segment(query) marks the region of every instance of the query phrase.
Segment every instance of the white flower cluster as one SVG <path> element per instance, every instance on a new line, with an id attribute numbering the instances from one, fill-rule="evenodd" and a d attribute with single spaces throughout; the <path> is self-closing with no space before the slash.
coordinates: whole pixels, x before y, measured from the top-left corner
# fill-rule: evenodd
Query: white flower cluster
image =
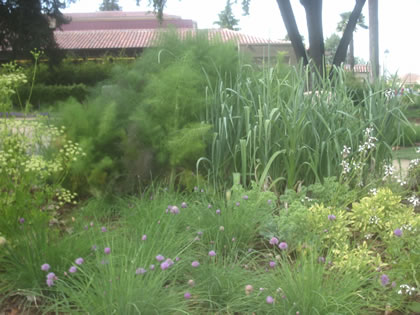
<path id="1" fill-rule="evenodd" d="M 367 151 L 375 147 L 375 143 L 378 139 L 372 135 L 373 131 L 373 128 L 369 127 L 371 128 L 367 128 L 364 130 L 365 142 L 361 145 L 359 145 L 359 147 L 358 151 L 361 152 Z"/>
<path id="2" fill-rule="evenodd" d="M 420 159 L 414 159 L 410 161 L 409 164 L 409 170 L 411 170 L 417 166 L 420 163 Z"/>
<path id="3" fill-rule="evenodd" d="M 370 216 L 369 223 L 370 224 L 378 224 L 380 220 L 381 219 L 376 216 L 372 216 L 371 218 Z"/>
<path id="4" fill-rule="evenodd" d="M 375 188 L 371 188 L 373 189 L 370 189 L 369 193 L 374 196 L 377 194 L 377 189 Z"/>
<path id="5" fill-rule="evenodd" d="M 384 175 L 383 180 L 386 180 L 387 178 L 392 176 L 394 172 L 394 168 L 392 164 L 388 164 L 390 165 L 384 165 Z"/>
<path id="6" fill-rule="evenodd" d="M 401 179 L 397 179 L 397 182 L 401 185 L 399 186 L 403 186 L 407 184 L 407 182 Z"/>
<path id="7" fill-rule="evenodd" d="M 351 170 L 350 165 L 347 161 L 343 160 L 340 165 L 343 167 L 343 171 L 342 172 L 343 174 L 347 174 L 350 173 Z"/>
<path id="8" fill-rule="evenodd" d="M 417 199 L 417 197 L 413 195 L 414 196 L 412 196 L 409 198 L 408 199 L 409 202 L 415 207 L 419 205 L 420 205 L 420 201 L 418 197 Z"/>
<path id="9" fill-rule="evenodd" d="M 400 284 L 400 289 L 397 293 L 401 295 L 404 294 L 412 295 L 416 290 L 416 288 L 414 287 L 410 287 L 409 285 L 405 284 L 401 285 Z"/>
<path id="10" fill-rule="evenodd" d="M 349 154 L 351 153 L 351 147 L 347 147 L 345 144 L 343 147 L 343 149 L 341 153 L 343 157 L 345 157 Z"/>

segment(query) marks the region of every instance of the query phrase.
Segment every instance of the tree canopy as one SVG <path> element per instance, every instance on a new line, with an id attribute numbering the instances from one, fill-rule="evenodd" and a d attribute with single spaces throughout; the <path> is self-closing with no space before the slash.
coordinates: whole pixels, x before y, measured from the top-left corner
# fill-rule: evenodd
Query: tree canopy
<path id="1" fill-rule="evenodd" d="M 99 8 L 100 11 L 120 11 L 123 9 L 119 6 L 118 2 L 120 1 L 116 0 L 103 0 L 103 1 Z"/>
<path id="2" fill-rule="evenodd" d="M 30 56 L 30 51 L 35 48 L 44 50 L 51 60 L 55 60 L 59 53 L 55 41 L 53 33 L 55 27 L 59 28 L 63 24 L 68 22 L 60 11 L 69 3 L 76 0 L 0 0 L 0 46 L 3 51 L 10 51 L 12 59 L 25 57 L 26 58 Z"/>
<path id="3" fill-rule="evenodd" d="M 226 4 L 225 9 L 218 14 L 220 20 L 213 23 L 216 24 L 220 26 L 220 28 L 225 28 L 236 31 L 240 29 L 237 26 L 239 22 L 239 20 L 235 18 L 233 14 L 231 5 L 232 5 L 230 0 L 227 0 Z"/>

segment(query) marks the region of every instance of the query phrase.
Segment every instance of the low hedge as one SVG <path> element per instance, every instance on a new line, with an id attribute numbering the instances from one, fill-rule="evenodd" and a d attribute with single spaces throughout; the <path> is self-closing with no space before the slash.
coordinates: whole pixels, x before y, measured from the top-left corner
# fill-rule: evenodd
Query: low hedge
<path id="1" fill-rule="evenodd" d="M 70 97 L 76 98 L 80 103 L 86 98 L 89 92 L 89 88 L 84 84 L 60 85 L 55 85 L 35 84 L 33 89 L 32 94 L 30 101 L 34 109 L 39 109 L 47 107 L 45 106 L 50 106 L 60 101 L 64 101 Z M 20 88 L 18 94 L 19 95 L 15 94 L 12 101 L 15 108 L 20 108 L 20 104 L 18 95 L 23 104 L 28 99 L 30 91 L 30 85 L 25 85 Z"/>

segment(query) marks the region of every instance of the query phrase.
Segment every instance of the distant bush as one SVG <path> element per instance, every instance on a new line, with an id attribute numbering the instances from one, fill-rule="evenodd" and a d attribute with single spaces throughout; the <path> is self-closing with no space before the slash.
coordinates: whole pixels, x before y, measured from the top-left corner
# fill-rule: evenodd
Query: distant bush
<path id="1" fill-rule="evenodd" d="M 37 84 L 54 85 L 63 85 L 84 84 L 88 86 L 94 86 L 99 82 L 107 79 L 110 77 L 112 68 L 115 64 L 107 61 L 101 62 L 85 61 L 81 62 L 73 61 L 70 59 L 66 59 L 61 64 L 54 67 L 51 67 L 46 64 L 40 64 L 38 70 L 36 81 Z M 29 73 L 32 73 L 32 67 L 29 67 L 25 70 Z"/>
<path id="2" fill-rule="evenodd" d="M 64 101 L 70 97 L 76 98 L 81 103 L 88 95 L 89 91 L 86 85 L 81 83 L 77 84 L 65 85 L 47 85 L 40 83 L 42 84 L 35 84 L 32 91 L 31 102 L 35 110 L 49 106 L 54 104 L 60 101 Z M 19 87 L 19 98 L 24 100 L 28 99 L 30 92 L 31 87 L 27 85 Z M 18 96 L 16 93 L 13 98 L 13 103 L 18 105 L 19 101 Z"/>

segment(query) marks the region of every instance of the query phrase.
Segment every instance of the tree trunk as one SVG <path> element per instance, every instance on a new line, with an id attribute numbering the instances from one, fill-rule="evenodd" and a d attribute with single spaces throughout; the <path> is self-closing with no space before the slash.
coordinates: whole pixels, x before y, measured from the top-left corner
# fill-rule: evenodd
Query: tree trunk
<path id="1" fill-rule="evenodd" d="M 369 38 L 370 44 L 369 48 L 370 52 L 370 63 L 371 67 L 370 76 L 371 80 L 374 81 L 379 77 L 379 50 L 378 19 L 378 0 L 369 0 L 368 4 L 369 6 Z"/>
<path id="2" fill-rule="evenodd" d="M 344 62 L 346 57 L 349 44 L 353 36 L 352 36 L 357 23 L 357 21 L 360 15 L 366 0 L 356 0 L 355 6 L 350 16 L 349 20 L 345 29 L 334 57 L 333 64 L 338 67 Z M 330 73 L 330 77 L 332 76 L 334 67 Z"/>
<path id="3" fill-rule="evenodd" d="M 352 36 L 349 46 L 349 61 L 350 67 L 352 72 L 354 72 L 355 61 L 354 54 L 354 46 L 353 33 Z"/>
<path id="4" fill-rule="evenodd" d="M 289 36 L 291 42 L 298 62 L 302 61 L 305 66 L 308 64 L 308 61 L 305 48 L 302 41 L 302 38 L 299 32 L 293 12 L 290 2 L 290 0 L 277 0 L 278 6 L 280 10 L 281 15 Z"/>
<path id="5" fill-rule="evenodd" d="M 325 63 L 324 56 L 325 58 L 325 53 L 323 33 L 322 18 L 322 0 L 301 0 L 301 4 L 304 6 L 306 14 L 307 23 L 309 38 L 310 50 L 309 50 L 311 59 L 313 60 L 322 78 L 324 73 Z"/>

